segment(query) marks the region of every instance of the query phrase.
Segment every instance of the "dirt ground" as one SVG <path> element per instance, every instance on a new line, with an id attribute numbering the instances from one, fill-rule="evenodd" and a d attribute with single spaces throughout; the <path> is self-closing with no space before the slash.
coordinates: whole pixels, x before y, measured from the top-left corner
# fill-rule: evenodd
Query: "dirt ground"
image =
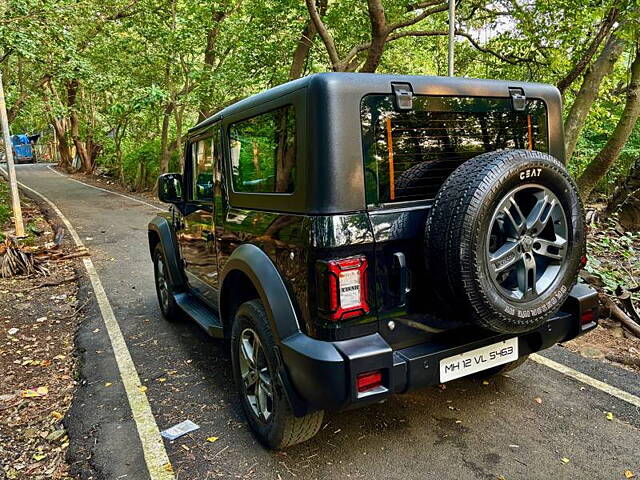
<path id="1" fill-rule="evenodd" d="M 587 219 L 593 218 L 589 229 L 587 253 L 589 263 L 581 275 L 584 279 L 597 288 L 602 295 L 607 295 L 615 299 L 615 291 L 618 285 L 630 290 L 640 286 L 640 233 L 626 232 L 620 227 L 615 216 L 607 218 L 595 214 L 601 206 L 595 205 L 588 210 Z M 565 347 L 586 357 L 600 359 L 636 372 L 640 372 L 640 340 L 627 330 L 615 319 L 603 318 L 598 327 L 587 335 L 566 343 Z M 640 295 L 634 292 L 632 299 L 636 309 L 640 311 Z M 600 312 L 605 318 L 608 311 L 604 310 Z"/>
<path id="2" fill-rule="evenodd" d="M 0 478 L 15 479 L 70 479 L 65 457 L 69 442 L 63 423 L 64 416 L 69 408 L 76 386 L 76 359 L 74 353 L 74 338 L 83 305 L 78 304 L 77 294 L 78 290 L 76 269 L 73 260 L 46 261 L 49 274 L 28 277 L 0 278 L 0 370 L 2 374 L 0 391 Z M 23 211 L 29 236 L 19 244 L 29 247 L 51 245 L 55 233 L 33 201 L 23 198 Z M 6 232 L 12 228 L 8 222 L 0 226 L 0 231 Z M 64 241 L 58 251 L 70 249 Z"/>

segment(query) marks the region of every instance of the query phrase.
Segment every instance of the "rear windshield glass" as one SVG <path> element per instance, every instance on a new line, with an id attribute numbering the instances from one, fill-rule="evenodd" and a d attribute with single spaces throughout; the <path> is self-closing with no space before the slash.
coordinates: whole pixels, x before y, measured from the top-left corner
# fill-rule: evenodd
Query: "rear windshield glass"
<path id="1" fill-rule="evenodd" d="M 528 99 L 526 110 L 519 112 L 513 111 L 510 98 L 443 97 L 421 96 L 414 97 L 412 110 L 407 112 L 394 111 L 392 95 L 370 95 L 363 98 L 361 111 L 367 202 L 373 204 L 434 198 L 442 183 L 461 163 L 481 153 L 502 149 L 530 149 L 547 152 L 548 146 L 546 109 L 543 100 Z"/>

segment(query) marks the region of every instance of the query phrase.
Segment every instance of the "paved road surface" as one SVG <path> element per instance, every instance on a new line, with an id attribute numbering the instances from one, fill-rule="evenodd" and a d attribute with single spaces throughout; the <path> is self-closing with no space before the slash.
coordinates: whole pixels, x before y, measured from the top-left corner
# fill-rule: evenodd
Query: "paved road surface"
<path id="1" fill-rule="evenodd" d="M 154 417 L 161 430 L 188 418 L 201 426 L 200 430 L 165 445 L 178 479 L 239 478 L 278 479 L 469 479 L 622 479 L 625 468 L 640 474 L 640 414 L 638 408 L 532 361 L 522 368 L 487 385 L 464 379 L 447 384 L 445 389 L 429 388 L 360 410 L 327 414 L 322 431 L 313 440 L 280 453 L 265 450 L 255 441 L 245 424 L 232 382 L 227 343 L 210 339 L 193 324 L 165 322 L 157 308 L 145 226 L 156 210 L 149 206 L 74 182 L 41 165 L 17 166 L 19 180 L 52 200 L 73 225 L 89 249 L 147 393 Z M 78 340 L 82 353 L 82 384 L 67 421 L 72 440 L 72 455 L 76 469 L 83 471 L 84 478 L 149 479 L 137 433 L 100 314 L 94 305 L 79 332 Z M 616 368 L 580 358 L 556 346 L 544 355 L 639 397 L 640 377 Z M 614 413 L 613 421 L 606 420 L 605 411 Z M 210 436 L 220 437 L 214 444 L 205 440 Z"/>

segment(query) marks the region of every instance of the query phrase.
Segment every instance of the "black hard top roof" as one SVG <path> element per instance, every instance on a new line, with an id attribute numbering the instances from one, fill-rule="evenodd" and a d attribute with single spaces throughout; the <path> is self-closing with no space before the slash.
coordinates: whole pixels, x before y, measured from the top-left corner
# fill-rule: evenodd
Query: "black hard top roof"
<path id="1" fill-rule="evenodd" d="M 554 100 L 561 102 L 560 92 L 553 86 L 548 84 L 503 80 L 477 79 L 455 77 L 421 76 L 385 74 L 331 72 L 315 74 L 274 87 L 243 99 L 223 109 L 190 129 L 189 133 L 196 133 L 205 127 L 225 117 L 260 104 L 270 101 L 304 87 L 316 87 L 315 91 L 327 94 L 331 92 L 342 93 L 347 90 L 352 94 L 359 92 L 361 96 L 374 93 L 391 94 L 391 83 L 410 83 L 415 94 L 500 97 L 507 96 L 509 88 L 523 88 L 527 96 L 542 98 L 547 101 Z"/>

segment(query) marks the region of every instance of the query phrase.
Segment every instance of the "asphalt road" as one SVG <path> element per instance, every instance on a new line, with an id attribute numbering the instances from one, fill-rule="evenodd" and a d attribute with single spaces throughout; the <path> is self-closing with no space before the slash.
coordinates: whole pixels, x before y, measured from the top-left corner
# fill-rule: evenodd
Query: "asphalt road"
<path id="1" fill-rule="evenodd" d="M 17 166 L 19 180 L 52 200 L 74 226 L 88 248 L 123 333 L 160 430 L 189 418 L 201 427 L 196 432 L 164 444 L 178 479 L 239 478 L 276 479 L 280 478 L 325 479 L 359 478 L 374 479 L 566 479 L 623 479 L 626 468 L 640 475 L 640 414 L 638 408 L 532 361 L 505 377 L 491 380 L 489 384 L 463 379 L 446 384 L 446 388 L 428 388 L 412 394 L 394 397 L 385 403 L 358 410 L 327 414 L 320 434 L 308 442 L 282 452 L 267 451 L 256 442 L 245 425 L 233 385 L 227 343 L 211 339 L 196 326 L 186 322 L 168 323 L 162 318 L 156 301 L 145 227 L 156 209 L 70 180 L 41 165 Z M 84 478 L 149 479 L 140 443 L 101 317 L 93 305 L 78 334 L 83 379 L 67 421 L 72 443 L 70 456 L 75 468 Z M 544 355 L 635 395 L 640 395 L 640 378 L 623 370 L 579 357 L 557 346 Z M 607 420 L 605 412 L 614 412 L 614 420 Z M 213 443 L 205 441 L 213 436 L 219 439 Z"/>

